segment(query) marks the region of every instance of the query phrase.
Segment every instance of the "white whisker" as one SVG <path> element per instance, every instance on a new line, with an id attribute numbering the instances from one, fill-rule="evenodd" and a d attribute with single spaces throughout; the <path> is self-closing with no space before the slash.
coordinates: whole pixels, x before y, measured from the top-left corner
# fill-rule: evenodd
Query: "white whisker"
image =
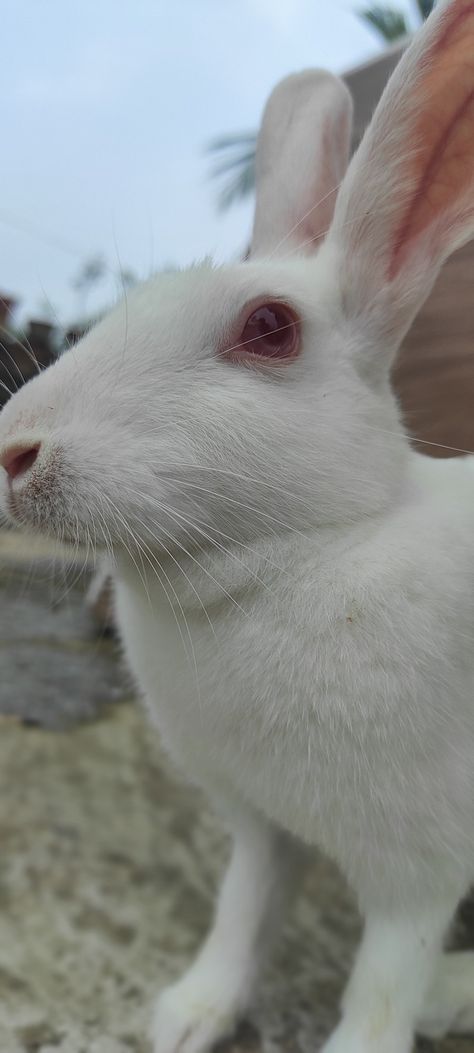
<path id="1" fill-rule="evenodd" d="M 340 188 L 342 180 L 335 185 L 329 191 L 307 210 L 281 239 L 274 248 L 267 258 L 270 260 L 277 254 L 279 249 L 288 239 L 312 214 L 322 204 L 332 195 L 337 193 Z M 324 236 L 327 232 L 327 228 L 325 231 L 317 234 L 307 242 L 303 242 L 299 247 L 300 248 L 309 243 L 313 242 Z"/>
<path id="2" fill-rule="evenodd" d="M 253 506 L 239 500 L 201 486 L 189 480 L 180 480 L 179 485 L 184 485 L 193 489 L 211 496 L 217 497 L 219 501 L 224 501 L 247 511 L 251 511 L 264 520 L 274 522 L 285 531 L 289 531 L 299 536 L 307 541 L 307 537 L 304 532 L 276 517 Z M 277 537 L 277 532 L 272 530 L 273 535 Z"/>
<path id="3" fill-rule="evenodd" d="M 215 630 L 207 610 L 204 605 L 202 599 L 199 594 L 193 583 L 179 562 L 163 542 L 151 529 L 147 524 L 134 513 L 132 512 L 134 520 L 138 521 L 145 530 L 150 534 L 152 538 L 158 542 L 183 576 L 194 593 L 203 611 L 213 634 L 215 637 Z M 186 551 L 176 538 L 169 532 L 165 531 L 171 542 Z M 162 526 L 159 528 L 165 530 Z"/>
<path id="4" fill-rule="evenodd" d="M 223 593 L 233 604 L 237 608 L 245 615 L 248 614 L 235 599 L 227 591 L 222 585 L 188 550 L 184 545 L 175 538 L 173 534 L 160 524 L 160 528 L 173 542 L 179 546 L 182 550 L 199 568 Z M 154 535 L 150 528 L 146 527 L 158 543 L 162 544 L 161 539 Z M 136 491 L 129 491 L 141 499 L 146 496 Z M 166 505 L 161 505 L 162 510 L 166 511 Z M 160 503 L 155 499 L 155 504 L 160 505 Z"/>
<path id="5" fill-rule="evenodd" d="M 195 520 L 187 517 L 181 513 L 170 509 L 169 506 L 163 504 L 164 512 L 180 524 L 185 522 L 195 530 L 209 542 L 211 546 L 218 549 L 230 558 L 239 563 L 247 573 L 267 591 L 272 595 L 274 594 L 265 581 L 257 574 L 250 569 L 239 556 L 215 540 L 209 533 L 198 526 Z M 181 528 L 193 541 L 193 535 L 191 530 L 181 526 Z"/>
<path id="6" fill-rule="evenodd" d="M 191 469 L 195 471 L 201 471 L 212 472 L 218 475 L 225 475 L 276 492 L 279 496 L 284 495 L 301 504 L 309 511 L 314 512 L 314 507 L 310 505 L 299 495 L 286 489 L 282 486 L 273 484 L 261 478 L 237 472 L 233 470 L 190 462 L 168 462 L 162 462 L 160 469 L 160 474 L 164 474 L 163 470 L 168 467 L 177 468 Z M 179 477 L 178 480 L 172 478 L 172 482 L 180 482 Z"/>
<path id="7" fill-rule="evenodd" d="M 200 701 L 200 689 L 196 657 L 194 646 L 188 622 L 180 600 L 170 579 L 162 565 L 158 563 L 155 556 L 148 547 L 142 538 L 138 537 L 126 521 L 113 501 L 107 496 L 107 501 L 115 511 L 130 537 L 145 557 L 161 586 L 169 602 L 180 636 L 186 658 L 189 662 L 189 655 L 177 614 L 167 589 L 160 574 L 163 574 L 174 596 L 184 622 L 191 648 L 192 662 L 195 671 L 197 695 Z M 153 611 L 147 583 L 144 584 L 151 610 Z M 129 549 L 125 545 L 137 569 L 137 565 Z M 151 553 L 151 557 L 143 549 L 143 545 Z M 143 582 L 141 573 L 140 577 Z"/>

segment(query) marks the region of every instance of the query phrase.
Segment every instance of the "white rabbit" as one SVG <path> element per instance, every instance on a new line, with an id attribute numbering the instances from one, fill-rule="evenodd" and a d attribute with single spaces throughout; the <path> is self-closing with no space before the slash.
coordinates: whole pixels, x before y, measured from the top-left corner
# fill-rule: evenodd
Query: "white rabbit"
<path id="1" fill-rule="evenodd" d="M 336 197 L 348 154 L 350 102 L 341 81 L 321 73 L 306 73 L 282 82 L 268 104 L 259 143 L 258 201 L 250 261 L 218 269 L 207 262 L 177 274 L 160 275 L 135 292 L 75 348 L 11 399 L 0 417 L 0 459 L 5 471 L 4 504 L 13 518 L 54 536 L 89 538 L 112 548 L 116 563 L 117 612 L 126 652 L 165 743 L 188 777 L 204 786 L 234 832 L 235 842 L 211 934 L 187 975 L 158 999 L 153 1026 L 154 1053 L 202 1053 L 231 1029 L 246 1007 L 299 868 L 303 843 L 319 846 L 337 861 L 355 892 L 367 924 L 338 1025 L 323 1053 L 409 1053 L 416 1028 L 428 1034 L 474 1028 L 474 955 L 442 956 L 442 941 L 456 907 L 474 877 L 474 462 L 431 462 L 411 452 L 389 384 L 389 370 L 398 346 L 446 257 L 474 233 L 474 0 L 440 3 L 396 70 Z"/>

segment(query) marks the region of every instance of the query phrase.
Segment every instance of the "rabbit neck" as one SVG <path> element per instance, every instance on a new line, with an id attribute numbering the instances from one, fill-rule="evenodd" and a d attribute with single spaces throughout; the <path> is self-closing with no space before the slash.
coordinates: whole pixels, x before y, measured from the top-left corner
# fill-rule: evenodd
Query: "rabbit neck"
<path id="1" fill-rule="evenodd" d="M 342 555 L 352 548 L 368 542 L 382 530 L 392 515 L 411 499 L 413 484 L 409 477 L 404 477 L 390 503 L 375 514 L 367 515 L 346 523 L 332 523 L 300 529 L 290 527 L 284 532 L 240 542 L 221 539 L 194 546 L 189 542 L 172 552 L 158 549 L 135 555 L 121 550 L 117 555 L 118 577 L 135 591 L 151 597 L 152 606 L 163 601 L 193 616 L 206 618 L 211 611 L 222 613 L 225 608 L 238 609 L 256 601 L 260 592 L 273 592 L 283 597 L 286 587 L 301 575 L 301 568 L 310 566 L 312 583 L 316 583 L 319 573 L 324 579 L 330 566 L 336 566 Z"/>

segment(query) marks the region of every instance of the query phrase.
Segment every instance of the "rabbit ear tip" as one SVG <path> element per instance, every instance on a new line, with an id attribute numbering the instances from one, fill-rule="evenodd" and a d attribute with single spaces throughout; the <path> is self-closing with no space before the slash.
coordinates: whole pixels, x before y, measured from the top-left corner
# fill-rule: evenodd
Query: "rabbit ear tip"
<path id="1" fill-rule="evenodd" d="M 449 254 L 451 241 L 463 224 L 470 229 L 470 218 L 474 217 L 474 2 L 461 0 L 447 9 L 444 18 L 440 20 L 440 31 L 429 50 L 418 84 L 420 103 L 415 112 L 408 137 L 406 174 L 414 183 L 408 207 L 395 237 L 389 269 L 389 278 L 395 277 L 402 265 L 412 243 L 432 227 L 433 233 L 433 248 L 444 253 L 443 240 L 449 241 L 445 255 Z"/>
<path id="2" fill-rule="evenodd" d="M 439 28 L 439 32 L 432 46 L 432 55 L 439 51 L 444 50 L 452 34 L 458 30 L 462 33 L 465 21 L 474 15 L 474 4 L 473 0 L 450 0 L 450 2 L 440 3 L 439 6 L 440 11 Z"/>
<path id="3" fill-rule="evenodd" d="M 349 90 L 335 74 L 320 70 L 305 70 L 285 78 L 274 88 L 265 108 L 257 146 L 256 177 L 256 207 L 251 254 L 259 256 L 294 251 L 303 252 L 320 247 L 321 232 L 326 231 L 332 217 L 337 189 L 346 168 L 349 154 L 352 103 Z"/>

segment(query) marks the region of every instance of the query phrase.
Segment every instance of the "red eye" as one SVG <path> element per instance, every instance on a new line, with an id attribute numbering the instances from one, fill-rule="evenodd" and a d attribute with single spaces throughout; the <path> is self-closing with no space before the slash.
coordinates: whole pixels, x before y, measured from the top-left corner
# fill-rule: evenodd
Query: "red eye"
<path id="1" fill-rule="evenodd" d="M 288 305 L 276 302 L 263 303 L 255 309 L 247 319 L 243 327 L 238 345 L 232 349 L 239 357 L 244 354 L 258 357 L 268 360 L 285 360 L 295 358 L 299 349 L 299 333 L 300 327 L 299 320 L 294 312 Z"/>

